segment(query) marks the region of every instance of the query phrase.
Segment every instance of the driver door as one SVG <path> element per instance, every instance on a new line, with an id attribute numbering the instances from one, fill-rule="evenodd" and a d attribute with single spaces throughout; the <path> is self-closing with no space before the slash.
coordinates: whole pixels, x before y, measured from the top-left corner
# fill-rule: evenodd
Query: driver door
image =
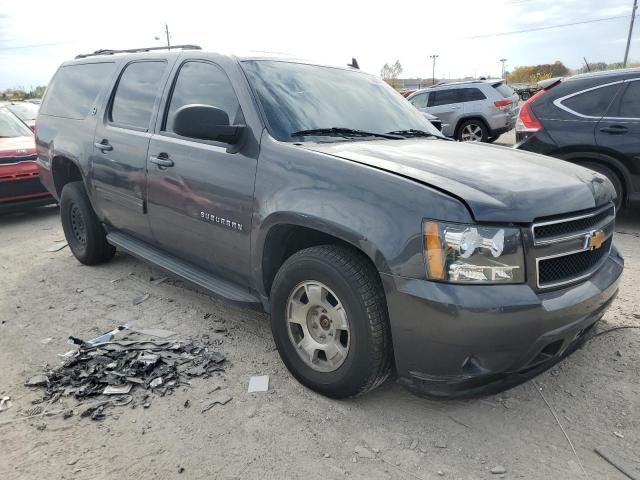
<path id="1" fill-rule="evenodd" d="M 198 104 L 214 106 L 226 111 L 232 124 L 240 125 L 245 123 L 237 95 L 226 73 L 219 65 L 208 60 L 188 59 L 179 66 L 165 109 L 160 131 L 151 138 L 148 156 L 148 216 L 154 236 L 161 247 L 174 255 L 228 279 L 240 283 L 246 283 L 250 274 L 250 230 L 253 202 L 253 192 L 257 163 L 255 155 L 245 153 L 242 147 L 230 149 L 228 144 L 184 137 L 173 132 L 173 121 L 176 110 L 185 105 Z"/>

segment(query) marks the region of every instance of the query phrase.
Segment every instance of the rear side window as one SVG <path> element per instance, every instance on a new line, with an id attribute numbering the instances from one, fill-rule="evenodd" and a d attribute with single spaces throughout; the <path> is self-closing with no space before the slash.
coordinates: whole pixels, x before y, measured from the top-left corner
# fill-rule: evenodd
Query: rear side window
<path id="1" fill-rule="evenodd" d="M 605 113 L 613 100 L 621 84 L 615 84 L 602 87 L 575 95 L 562 101 L 561 104 L 567 108 L 573 111 L 583 115 L 595 117 L 602 117 Z"/>
<path id="2" fill-rule="evenodd" d="M 58 71 L 47 90 L 40 112 L 47 115 L 76 119 L 84 119 L 88 114 L 100 91 L 109 80 L 115 68 L 114 62 L 104 63 L 80 64 L 63 66 Z"/>
<path id="3" fill-rule="evenodd" d="M 427 93 L 424 93 L 416 95 L 409 100 L 411 104 L 415 106 L 417 108 L 422 108 L 426 107 L 427 102 L 429 94 Z"/>
<path id="4" fill-rule="evenodd" d="M 635 81 L 628 83 L 626 89 L 622 95 L 619 102 L 617 102 L 618 106 L 617 111 L 613 112 L 607 112 L 607 117 L 612 117 L 629 118 L 640 119 L 640 81 Z"/>
<path id="5" fill-rule="evenodd" d="M 147 130 L 149 126 L 154 104 L 158 96 L 167 63 L 163 61 L 145 61 L 132 63 L 125 67 L 117 86 L 110 113 L 110 119 L 113 123 L 127 127 L 132 127 Z"/>
<path id="6" fill-rule="evenodd" d="M 446 90 L 442 90 L 430 92 L 428 102 L 428 106 L 431 107 L 450 104 L 464 102 L 464 94 L 463 89 L 450 89 Z"/>
<path id="7" fill-rule="evenodd" d="M 501 95 L 504 98 L 509 98 L 513 96 L 515 92 L 514 91 L 511 87 L 503 82 L 492 85 Z"/>
<path id="8" fill-rule="evenodd" d="M 487 98 L 486 97 L 483 92 L 476 88 L 466 88 L 465 87 L 464 92 L 465 101 L 473 101 L 484 100 Z"/>
<path id="9" fill-rule="evenodd" d="M 198 61 L 188 61 L 181 67 L 176 80 L 167 114 L 165 127 L 163 130 L 173 132 L 173 123 L 176 110 L 186 105 L 195 104 L 202 104 L 216 107 L 226 112 L 232 125 L 244 124 L 244 120 L 237 97 L 227 76 L 221 68 L 210 63 Z"/>

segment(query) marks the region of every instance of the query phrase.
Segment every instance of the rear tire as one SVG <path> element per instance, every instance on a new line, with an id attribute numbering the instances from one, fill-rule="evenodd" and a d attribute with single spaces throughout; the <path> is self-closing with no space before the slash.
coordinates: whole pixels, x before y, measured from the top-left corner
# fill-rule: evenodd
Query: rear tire
<path id="1" fill-rule="evenodd" d="M 328 397 L 341 398 L 356 396 L 368 392 L 384 382 L 390 373 L 392 362 L 392 348 L 386 301 L 380 278 L 377 271 L 363 254 L 344 246 L 324 245 L 305 249 L 295 254 L 284 263 L 276 275 L 271 292 L 272 305 L 271 320 L 272 333 L 281 358 L 291 373 L 300 383 Z"/>
<path id="2" fill-rule="evenodd" d="M 472 119 L 463 122 L 458 128 L 456 139 L 461 142 L 467 142 L 471 141 L 482 142 L 487 142 L 489 135 L 488 129 L 482 120 Z"/>
<path id="3" fill-rule="evenodd" d="M 614 187 L 617 197 L 615 205 L 616 213 L 623 208 L 624 200 L 624 186 L 622 181 L 618 174 L 608 167 L 599 163 L 593 162 L 582 162 L 580 165 L 595 171 L 607 177 Z"/>
<path id="4" fill-rule="evenodd" d="M 66 239 L 73 254 L 80 262 L 86 265 L 93 265 L 105 262 L 113 258 L 116 249 L 107 242 L 105 230 L 96 215 L 91 205 L 82 181 L 67 183 L 63 188 L 60 201 L 60 208 L 61 220 Z"/>

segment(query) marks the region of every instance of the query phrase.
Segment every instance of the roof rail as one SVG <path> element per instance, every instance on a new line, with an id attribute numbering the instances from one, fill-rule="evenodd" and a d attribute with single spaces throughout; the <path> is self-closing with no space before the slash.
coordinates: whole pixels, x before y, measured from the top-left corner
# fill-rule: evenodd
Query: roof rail
<path id="1" fill-rule="evenodd" d="M 75 59 L 87 58 L 88 57 L 104 55 L 111 55 L 121 53 L 133 53 L 153 51 L 164 50 L 178 49 L 185 50 L 199 50 L 203 49 L 199 46 L 186 44 L 188 45 L 180 45 L 156 47 L 136 48 L 132 49 L 118 50 L 103 49 L 95 51 L 92 53 L 84 54 L 80 54 L 75 57 Z"/>

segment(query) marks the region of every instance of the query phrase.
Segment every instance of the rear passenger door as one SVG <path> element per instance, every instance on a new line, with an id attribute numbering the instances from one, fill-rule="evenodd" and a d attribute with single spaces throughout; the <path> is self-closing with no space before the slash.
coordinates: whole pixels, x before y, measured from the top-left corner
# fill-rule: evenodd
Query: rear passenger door
<path id="1" fill-rule="evenodd" d="M 632 172 L 640 172 L 640 79 L 624 83 L 622 88 L 602 119 L 598 122 L 595 131 L 597 145 L 622 153 L 626 158 L 626 164 Z"/>
<path id="2" fill-rule="evenodd" d="M 170 67 L 168 59 L 158 58 L 153 60 L 135 60 L 127 63 L 121 72 L 110 97 L 105 113 L 96 128 L 92 158 L 93 178 L 96 205 L 106 222 L 117 229 L 135 236 L 149 242 L 154 241 L 145 211 L 147 153 L 151 134 L 150 129 L 159 103 L 161 90 L 168 78 Z"/>
<path id="3" fill-rule="evenodd" d="M 176 110 L 186 105 L 199 104 L 214 106 L 226 112 L 232 125 L 242 125 L 246 123 L 236 90 L 227 73 L 234 74 L 231 66 L 226 70 L 220 66 L 226 61 L 214 56 L 208 58 L 190 58 L 180 64 L 163 107 L 164 114 L 157 133 L 151 140 L 148 157 L 148 213 L 154 235 L 161 247 L 174 255 L 236 283 L 247 284 L 250 274 L 250 235 L 254 185 L 257 163 L 257 151 L 249 140 L 233 146 L 224 143 L 184 137 L 174 133 L 173 122 Z M 235 76 L 235 87 L 243 80 Z M 250 137 L 251 131 L 247 128 L 245 135 Z"/>
<path id="4" fill-rule="evenodd" d="M 479 89 L 474 87 L 472 88 L 464 88 L 460 90 L 464 100 L 463 106 L 463 110 L 466 116 L 483 114 L 487 104 L 487 98 L 483 92 Z"/>
<path id="5" fill-rule="evenodd" d="M 427 112 L 436 116 L 443 122 L 443 133 L 448 136 L 453 136 L 455 128 L 458 118 L 462 115 L 464 98 L 461 89 L 448 89 L 444 90 L 440 90 L 430 91 L 427 103 Z"/>

